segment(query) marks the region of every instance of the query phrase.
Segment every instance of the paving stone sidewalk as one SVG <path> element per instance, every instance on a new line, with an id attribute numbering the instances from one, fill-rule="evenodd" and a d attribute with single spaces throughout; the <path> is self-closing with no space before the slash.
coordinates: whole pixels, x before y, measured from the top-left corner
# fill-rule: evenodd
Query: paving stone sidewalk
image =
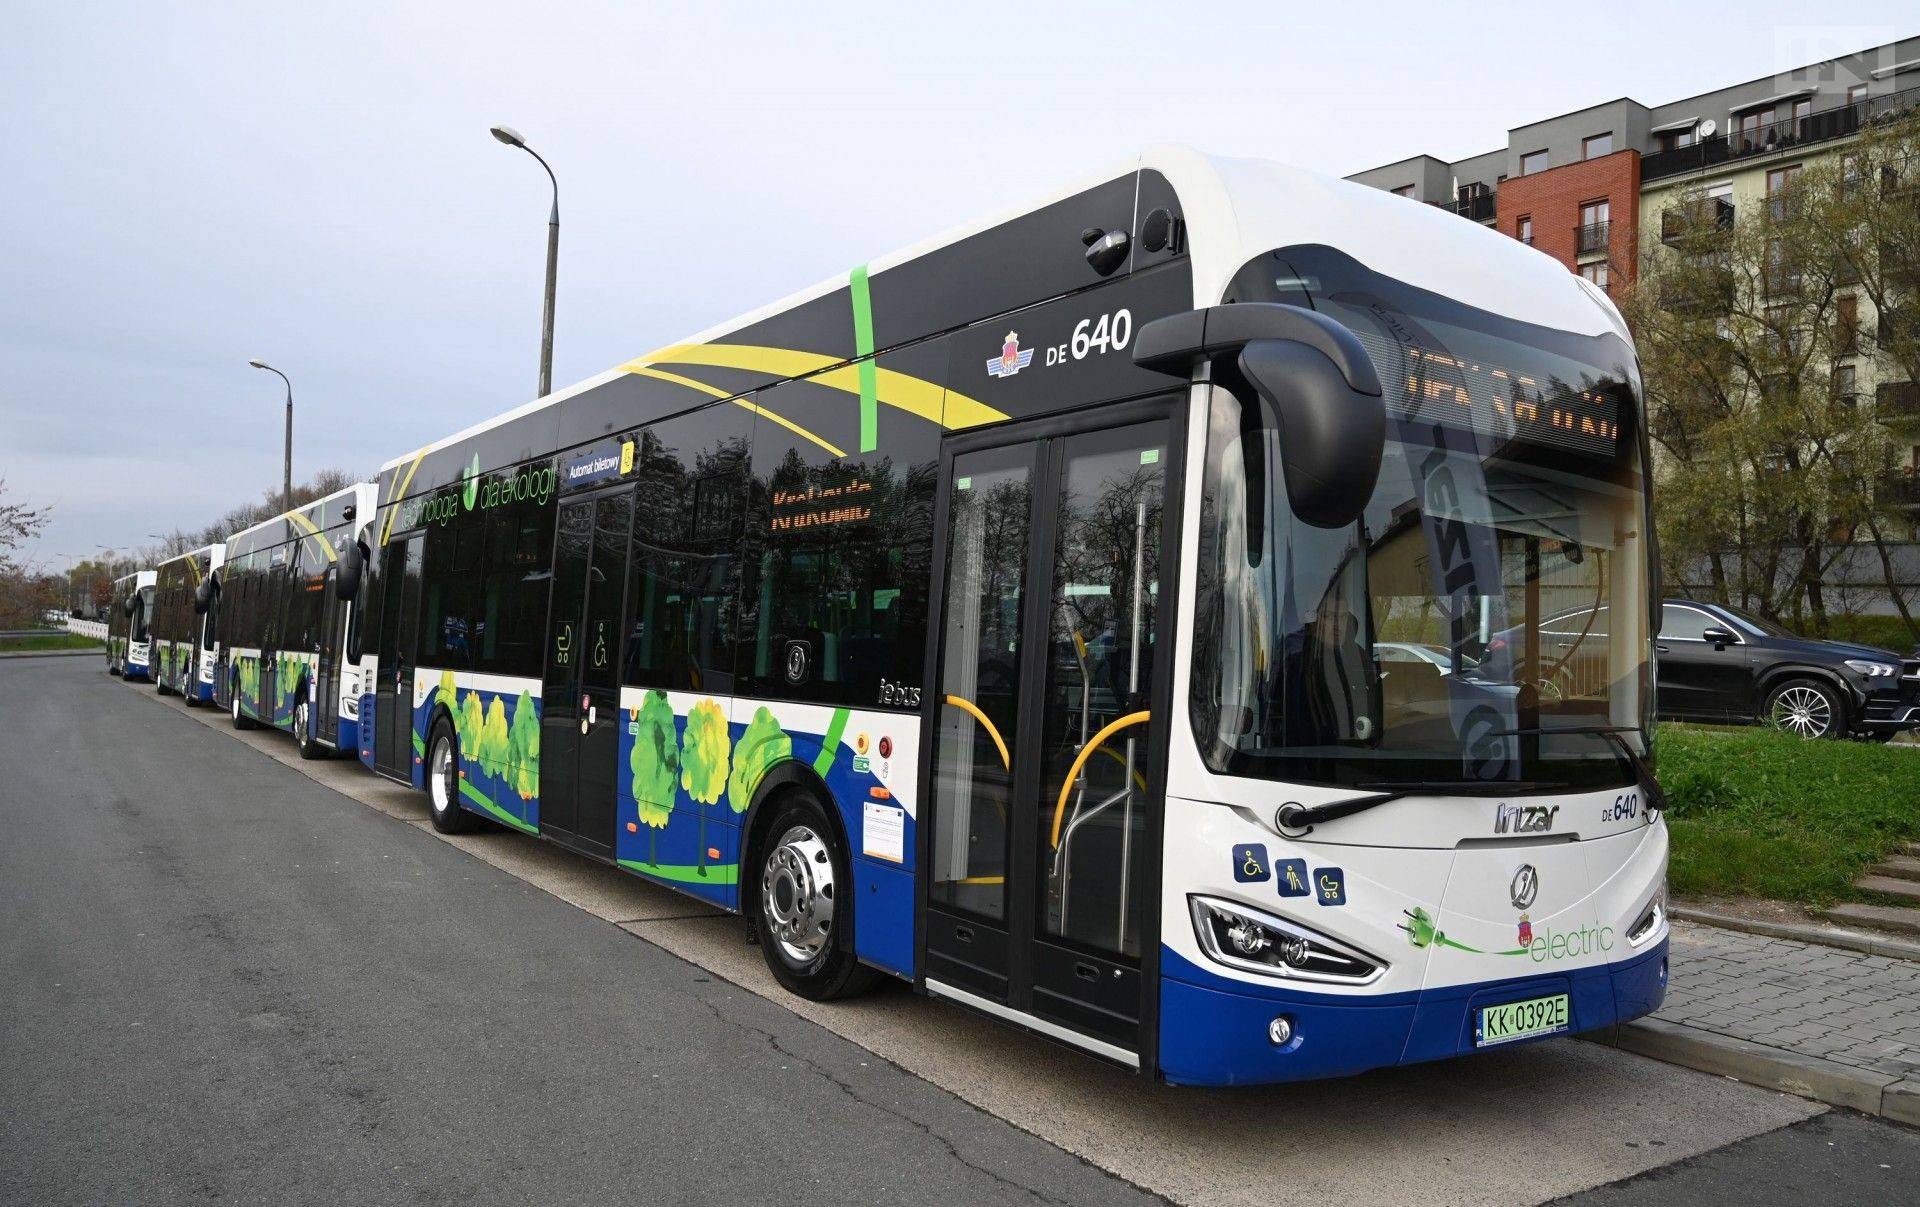
<path id="1" fill-rule="evenodd" d="M 1920 963 L 1676 921 L 1672 924 L 1671 977 L 1667 998 L 1656 1019 L 1893 1077 L 1920 1079 Z"/>

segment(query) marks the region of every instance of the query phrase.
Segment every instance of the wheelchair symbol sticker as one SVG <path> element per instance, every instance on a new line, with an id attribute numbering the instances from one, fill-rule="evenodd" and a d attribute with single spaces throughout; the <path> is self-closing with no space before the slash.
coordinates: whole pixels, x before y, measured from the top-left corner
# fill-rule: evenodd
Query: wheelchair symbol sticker
<path id="1" fill-rule="evenodd" d="M 1271 874 L 1265 845 L 1256 844 L 1236 844 L 1233 848 L 1233 868 L 1235 880 L 1242 883 L 1266 881 Z"/>

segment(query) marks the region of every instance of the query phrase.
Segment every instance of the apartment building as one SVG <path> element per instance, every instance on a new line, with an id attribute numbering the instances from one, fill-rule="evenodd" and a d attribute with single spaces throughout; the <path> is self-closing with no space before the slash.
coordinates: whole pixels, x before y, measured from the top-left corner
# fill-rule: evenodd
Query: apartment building
<path id="1" fill-rule="evenodd" d="M 1520 239 L 1614 293 L 1632 281 L 1646 247 L 1677 230 L 1682 199 L 1705 201 L 1709 218 L 1731 228 L 1737 214 L 1774 202 L 1802 169 L 1845 150 L 1868 121 L 1920 106 L 1920 38 L 1915 36 L 1654 106 L 1625 97 L 1513 128 L 1505 147 L 1452 162 L 1424 154 L 1353 174 L 1348 179 L 1446 209 Z M 1909 432 L 1904 479 L 1887 485 L 1920 514 L 1920 382 L 1877 379 L 1873 356 L 1843 356 L 1832 365 L 1836 396 L 1874 401 L 1880 417 Z M 1851 320 L 1864 329 L 1878 320 L 1866 298 L 1842 299 Z"/>

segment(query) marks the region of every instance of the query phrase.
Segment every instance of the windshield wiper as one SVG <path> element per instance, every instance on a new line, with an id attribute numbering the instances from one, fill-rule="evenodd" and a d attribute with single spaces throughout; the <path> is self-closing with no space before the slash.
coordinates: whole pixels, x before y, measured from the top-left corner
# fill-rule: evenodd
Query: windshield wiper
<path id="1" fill-rule="evenodd" d="M 1294 802 L 1283 804 L 1277 812 L 1275 820 L 1283 830 L 1294 831 L 1293 837 L 1305 836 L 1317 824 L 1349 816 L 1413 795 L 1468 796 L 1497 796 L 1564 788 L 1564 784 L 1530 781 L 1429 780 L 1425 781 L 1377 781 L 1355 786 L 1371 790 L 1370 794 L 1310 807 Z"/>
<path id="2" fill-rule="evenodd" d="M 1667 804 L 1665 795 L 1644 757 L 1627 742 L 1625 734 L 1638 734 L 1645 744 L 1649 736 L 1641 726 L 1603 726 L 1535 727 L 1496 732 L 1488 736 L 1498 737 L 1529 736 L 1578 735 L 1596 736 L 1607 740 L 1628 766 L 1645 797 L 1650 809 L 1666 810 Z"/>

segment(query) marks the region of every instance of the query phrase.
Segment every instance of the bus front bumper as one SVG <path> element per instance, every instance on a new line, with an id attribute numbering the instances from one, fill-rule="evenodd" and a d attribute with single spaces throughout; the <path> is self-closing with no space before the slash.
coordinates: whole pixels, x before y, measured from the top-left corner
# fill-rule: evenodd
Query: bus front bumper
<path id="1" fill-rule="evenodd" d="M 1169 1083 L 1212 1086 L 1272 1083 L 1349 1075 L 1375 1068 L 1416 1063 L 1475 1052 L 1474 1028 L 1481 1007 L 1562 993 L 1569 995 L 1569 1026 L 1557 1036 L 1596 1030 L 1652 1013 L 1665 999 L 1669 940 L 1662 940 L 1627 960 L 1547 974 L 1368 997 L 1310 993 L 1278 985 L 1268 988 L 1222 977 L 1163 947 L 1161 957 L 1160 1071 Z M 1277 1046 L 1270 1038 L 1269 1026 L 1276 1017 L 1287 1017 L 1292 1034 L 1288 1042 Z M 1500 1046 L 1538 1042 L 1528 1038 Z"/>

